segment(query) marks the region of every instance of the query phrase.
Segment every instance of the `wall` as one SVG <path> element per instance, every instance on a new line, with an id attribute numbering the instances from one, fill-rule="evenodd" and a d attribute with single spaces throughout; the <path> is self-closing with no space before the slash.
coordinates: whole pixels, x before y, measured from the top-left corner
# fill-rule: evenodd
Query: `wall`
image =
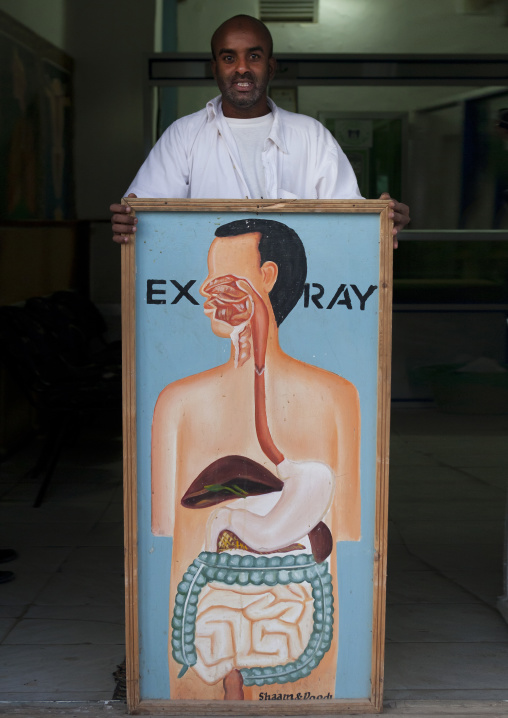
<path id="1" fill-rule="evenodd" d="M 86 3 L 68 3 L 67 41 L 76 63 L 76 125 L 75 156 L 78 216 L 106 220 L 92 224 L 90 256 L 90 290 L 92 299 L 101 307 L 113 332 L 118 329 L 118 306 L 120 299 L 120 248 L 112 243 L 111 236 L 109 205 L 120 200 L 144 158 L 143 133 L 143 56 L 153 50 L 155 1 L 149 0 L 145 2 L 110 0 L 106 3 L 93 0 Z"/>
<path id="2" fill-rule="evenodd" d="M 210 40 L 213 30 L 224 21 L 233 15 L 240 14 L 258 15 L 258 0 L 212 0 L 181 0 L 178 4 L 178 52 L 197 51 L 206 52 L 210 50 Z M 198 17 L 200 22 L 195 22 Z"/>
<path id="3" fill-rule="evenodd" d="M 456 12 L 453 0 L 427 0 L 421 2 L 411 0 L 319 0 L 319 19 L 317 23 L 270 23 L 269 27 L 273 35 L 275 48 L 278 52 L 383 53 L 506 53 L 508 29 L 503 23 L 503 2 L 494 3 L 490 11 L 480 14 L 463 14 Z M 257 15 L 258 0 L 180 0 L 178 9 L 179 23 L 178 30 L 179 50 L 205 51 L 209 49 L 210 31 L 230 16 L 241 13 Z"/>
<path id="4" fill-rule="evenodd" d="M 79 219 L 109 220 L 109 205 L 121 197 L 144 158 L 143 133 L 143 56 L 154 49 L 155 0 L 106 0 L 88 0 L 84 2 L 67 0 L 0 0 L 0 9 L 68 53 L 74 60 L 74 108 L 75 116 L 74 139 L 75 178 L 77 215 Z M 95 223 L 92 239 L 91 260 L 92 298 L 99 303 L 119 301 L 120 251 L 112 251 L 109 224 Z M 109 277 L 109 282 L 97 281 L 97 275 Z"/>
<path id="5" fill-rule="evenodd" d="M 141 3 L 134 0 L 88 0 L 84 2 L 68 0 L 0 0 L 0 9 L 69 54 L 75 61 L 74 87 L 75 113 L 75 171 L 78 219 L 109 218 L 108 208 L 110 203 L 120 198 L 144 158 L 143 135 L 143 55 L 154 50 L 155 0 L 145 0 Z"/>
<path id="6" fill-rule="evenodd" d="M 131 0 L 87 0 L 86 3 L 67 2 L 66 45 L 75 62 L 75 158 L 78 218 L 108 218 L 110 202 L 119 200 L 143 159 L 143 55 L 153 50 L 155 4 L 153 0 L 146 0 L 142 3 Z"/>
<path id="7" fill-rule="evenodd" d="M 112 202 L 118 202 L 144 159 L 143 134 L 143 54 L 153 51 L 155 0 L 145 0 L 141 3 L 134 0 L 91 0 L 76 3 L 71 0 L 67 5 L 66 44 L 75 61 L 75 162 L 78 218 L 110 219 L 109 207 Z M 120 295 L 120 248 L 112 245 L 110 225 L 106 223 L 94 223 L 91 241 L 91 296 L 99 304 L 118 304 Z"/>
<path id="8" fill-rule="evenodd" d="M 0 9 L 60 49 L 66 50 L 65 45 L 65 10 L 66 0 L 30 0 L 0 0 Z"/>
<path id="9" fill-rule="evenodd" d="M 268 23 L 274 39 L 275 53 L 455 53 L 506 53 L 508 45 L 508 27 L 503 24 L 503 2 L 494 2 L 484 14 L 461 14 L 455 10 L 461 6 L 451 1 L 429 0 L 422 2 L 402 0 L 320 0 L 319 22 L 315 23 Z M 465 87 L 339 87 L 300 87 L 298 93 L 298 111 L 316 117 L 319 111 L 410 111 L 420 109 L 465 92 Z M 245 13 L 257 16 L 258 0 L 181 0 L 178 5 L 178 51 L 209 51 L 210 30 L 234 14 Z M 196 88 L 196 90 L 183 89 L 179 91 L 178 112 L 180 116 L 198 110 L 215 92 L 210 88 Z M 200 17 L 200 23 L 196 25 L 195 17 Z"/>

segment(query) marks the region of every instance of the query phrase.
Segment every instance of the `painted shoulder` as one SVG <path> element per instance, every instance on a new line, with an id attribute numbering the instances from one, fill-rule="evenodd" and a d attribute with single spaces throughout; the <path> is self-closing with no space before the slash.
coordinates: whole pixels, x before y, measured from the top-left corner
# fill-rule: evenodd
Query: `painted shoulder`
<path id="1" fill-rule="evenodd" d="M 293 358 L 289 357 L 288 369 L 291 374 L 293 379 L 303 387 L 312 387 L 313 391 L 321 391 L 327 394 L 331 394 L 340 399 L 349 398 L 355 401 L 358 396 L 358 392 L 354 384 L 345 378 L 333 372 L 304 362 Z"/>
<path id="2" fill-rule="evenodd" d="M 161 391 L 156 403 L 156 412 L 161 412 L 165 413 L 169 411 L 172 415 L 177 415 L 191 407 L 194 402 L 199 406 L 206 400 L 206 394 L 209 389 L 214 389 L 225 375 L 226 371 L 226 365 L 221 365 L 202 372 L 185 377 L 169 384 Z"/>

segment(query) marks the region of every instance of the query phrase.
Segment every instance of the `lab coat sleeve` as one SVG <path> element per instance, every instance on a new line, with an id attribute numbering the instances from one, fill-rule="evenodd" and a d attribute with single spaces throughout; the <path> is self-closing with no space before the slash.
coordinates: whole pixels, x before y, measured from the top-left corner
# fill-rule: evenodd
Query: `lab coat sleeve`
<path id="1" fill-rule="evenodd" d="M 162 135 L 137 173 L 126 194 L 133 193 L 138 197 L 145 198 L 187 198 L 189 191 L 189 162 L 185 131 L 180 122 L 176 121 Z"/>
<path id="2" fill-rule="evenodd" d="M 316 191 L 319 199 L 362 199 L 358 186 L 356 175 L 345 153 L 328 131 L 324 130 L 326 134 L 317 174 Z"/>

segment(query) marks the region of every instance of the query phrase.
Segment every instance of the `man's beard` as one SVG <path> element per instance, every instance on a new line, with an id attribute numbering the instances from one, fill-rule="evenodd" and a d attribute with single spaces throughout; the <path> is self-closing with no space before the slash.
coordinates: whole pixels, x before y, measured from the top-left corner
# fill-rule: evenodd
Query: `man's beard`
<path id="1" fill-rule="evenodd" d="M 236 77 L 227 84 L 223 83 L 219 87 L 222 95 L 232 106 L 240 108 L 249 108 L 255 105 L 262 97 L 266 90 L 268 82 L 268 72 L 262 77 L 255 78 L 249 73 L 245 73 L 245 75 Z M 244 93 L 235 89 L 232 83 L 241 80 L 246 80 L 250 81 L 255 85 L 250 93 Z"/>

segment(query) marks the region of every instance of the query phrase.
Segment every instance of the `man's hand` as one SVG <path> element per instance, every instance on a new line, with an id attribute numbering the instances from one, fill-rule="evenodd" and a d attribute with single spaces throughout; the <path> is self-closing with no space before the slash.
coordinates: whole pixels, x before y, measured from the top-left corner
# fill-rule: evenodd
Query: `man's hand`
<path id="1" fill-rule="evenodd" d="M 396 236 L 410 221 L 409 210 L 408 206 L 391 198 L 389 193 L 384 192 L 379 199 L 391 199 L 390 207 L 393 210 L 390 214 L 390 218 L 393 218 L 394 222 L 393 235 L 394 235 L 393 244 L 394 248 L 398 248 L 398 241 Z"/>
<path id="2" fill-rule="evenodd" d="M 120 243 L 127 243 L 129 239 L 128 235 L 135 232 L 138 219 L 131 216 L 131 208 L 127 205 L 117 204 L 113 204 L 109 207 L 112 214 L 111 223 L 112 221 L 113 241 Z M 132 193 L 127 196 L 130 198 L 136 198 L 135 194 Z"/>

